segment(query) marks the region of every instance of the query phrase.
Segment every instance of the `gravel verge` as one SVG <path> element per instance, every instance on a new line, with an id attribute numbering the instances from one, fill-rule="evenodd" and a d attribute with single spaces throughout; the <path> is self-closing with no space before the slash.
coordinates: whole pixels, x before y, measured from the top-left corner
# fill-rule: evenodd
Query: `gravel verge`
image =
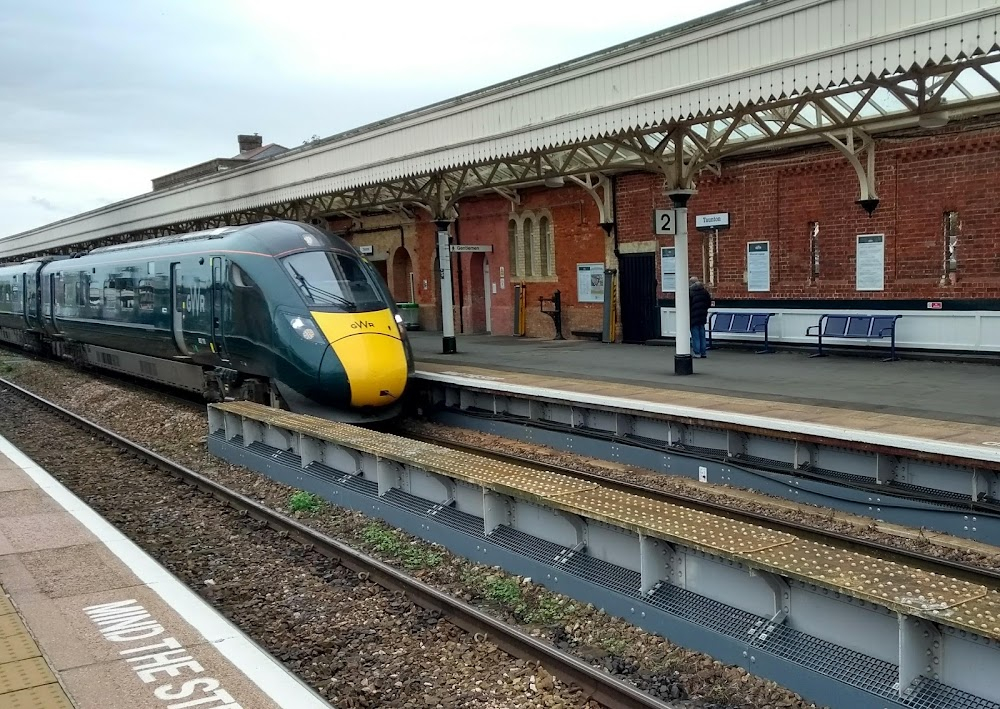
<path id="1" fill-rule="evenodd" d="M 705 709 L 805 709 L 817 706 L 770 682 L 751 676 L 744 669 L 725 665 L 705 655 L 686 650 L 590 606 L 583 606 L 519 577 L 508 575 L 499 569 L 470 563 L 435 545 L 427 544 L 353 511 L 328 505 L 245 469 L 227 464 L 206 453 L 204 442 L 207 429 L 205 412 L 180 406 L 177 401 L 129 385 L 97 381 L 62 365 L 29 361 L 12 367 L 4 376 L 57 403 L 267 505 L 396 566 L 429 583 L 553 643 L 679 707 L 697 707 Z M 530 700 L 532 682 L 528 676 L 526 700 Z M 552 679 L 542 676 L 543 688 Z M 501 706 L 535 706 L 514 703 Z"/>
<path id="2" fill-rule="evenodd" d="M 192 588 L 337 707 L 483 707 L 572 707 L 588 705 L 577 690 L 562 685 L 541 668 L 513 659 L 490 642 L 479 642 L 455 625 L 310 550 L 150 466 L 6 392 L 0 390 L 0 410 L 19 414 L 0 418 L 0 432 Z"/>

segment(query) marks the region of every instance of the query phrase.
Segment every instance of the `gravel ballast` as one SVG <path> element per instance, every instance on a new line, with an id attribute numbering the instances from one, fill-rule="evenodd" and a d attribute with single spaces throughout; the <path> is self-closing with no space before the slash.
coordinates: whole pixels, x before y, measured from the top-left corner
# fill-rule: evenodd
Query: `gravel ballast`
<path id="1" fill-rule="evenodd" d="M 39 409 L 9 392 L 0 392 L 0 432 L 214 606 L 337 707 L 571 707 L 587 705 L 576 690 L 561 685 L 542 668 L 513 659 L 490 642 L 480 642 L 446 620 L 381 587 L 212 498 Z"/>
<path id="2" fill-rule="evenodd" d="M 779 686 L 673 644 L 593 608 L 580 605 L 525 580 L 455 557 L 442 548 L 424 543 L 354 512 L 323 504 L 296 512 L 291 502 L 295 490 L 214 458 L 205 451 L 206 414 L 173 400 L 128 384 L 98 380 L 61 365 L 35 361 L 20 364 L 2 375 L 59 404 L 265 504 L 401 568 L 424 581 L 480 607 L 622 677 L 679 707 L 702 707 L 706 709 L 775 709 L 816 707 Z M 525 688 L 494 706 L 586 706 L 551 692 L 538 697 L 539 687 L 547 689 L 552 679 L 514 662 L 506 686 L 518 686 L 512 680 L 521 678 Z M 357 673 L 346 665 L 329 674 L 351 681 Z M 264 594 L 256 607 L 258 613 L 275 602 Z M 340 684 L 327 678 L 325 691 L 332 691 Z M 369 696 L 371 689 L 357 689 L 362 697 Z M 321 672 L 317 671 L 309 682 L 317 682 Z"/>

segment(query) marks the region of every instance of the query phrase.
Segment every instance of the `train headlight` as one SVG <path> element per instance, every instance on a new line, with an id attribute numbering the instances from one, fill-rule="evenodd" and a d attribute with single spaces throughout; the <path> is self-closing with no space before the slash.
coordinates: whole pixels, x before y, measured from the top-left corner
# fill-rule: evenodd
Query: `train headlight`
<path id="1" fill-rule="evenodd" d="M 397 313 L 394 317 L 397 324 L 401 324 L 403 323 L 403 319 L 401 315 Z"/>
<path id="2" fill-rule="evenodd" d="M 294 331 L 305 340 L 311 342 L 316 341 L 323 342 L 323 338 L 319 329 L 313 320 L 307 317 L 299 316 L 287 316 L 289 323 Z"/>

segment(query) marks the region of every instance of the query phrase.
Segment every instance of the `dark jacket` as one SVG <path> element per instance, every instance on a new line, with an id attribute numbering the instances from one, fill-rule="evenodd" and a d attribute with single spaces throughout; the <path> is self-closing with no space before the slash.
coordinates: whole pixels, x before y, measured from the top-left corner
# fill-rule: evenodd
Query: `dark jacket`
<path id="1" fill-rule="evenodd" d="M 698 283 L 691 286 L 689 290 L 690 304 L 690 322 L 691 326 L 702 326 L 706 324 L 712 299 L 711 294 L 702 284 Z"/>

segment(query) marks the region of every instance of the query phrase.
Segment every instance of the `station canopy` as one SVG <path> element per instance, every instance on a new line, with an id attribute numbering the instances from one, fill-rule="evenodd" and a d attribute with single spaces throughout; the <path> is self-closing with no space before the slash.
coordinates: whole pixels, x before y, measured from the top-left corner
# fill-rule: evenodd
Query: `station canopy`
<path id="1" fill-rule="evenodd" d="M 666 189 L 692 187 L 703 170 L 719 172 L 725 159 L 754 152 L 821 143 L 835 145 L 858 171 L 860 201 L 875 200 L 873 136 L 888 131 L 939 127 L 1000 113 L 1000 0 L 754 0 L 742 5 L 529 75 L 334 136 L 248 166 L 114 204 L 0 240 L 0 259 L 51 251 L 98 240 L 131 239 L 275 218 L 303 219 L 424 208 L 435 218 L 447 218 L 460 198 L 494 190 L 515 200 L 518 188 L 578 181 L 593 192 L 612 174 L 640 170 L 662 174 Z"/>

